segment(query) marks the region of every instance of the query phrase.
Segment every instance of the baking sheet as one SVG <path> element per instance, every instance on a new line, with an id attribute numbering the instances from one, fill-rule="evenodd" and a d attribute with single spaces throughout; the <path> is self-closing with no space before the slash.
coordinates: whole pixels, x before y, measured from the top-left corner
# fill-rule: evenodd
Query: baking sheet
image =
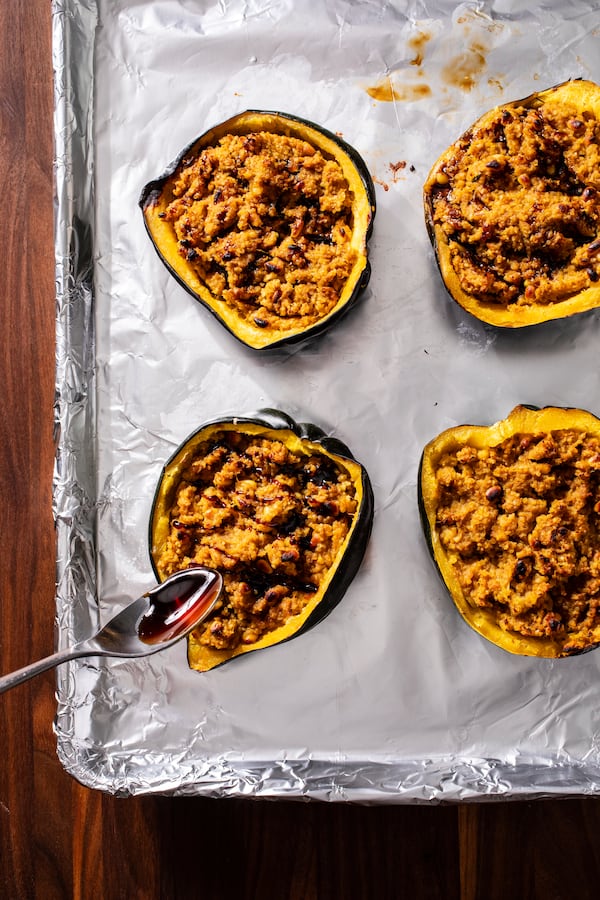
<path id="1" fill-rule="evenodd" d="M 479 637 L 463 623 L 437 578 L 421 536 L 416 501 L 417 466 L 423 444 L 446 427 L 465 422 L 492 423 L 521 403 L 581 406 L 600 414 L 597 363 L 599 315 L 594 313 L 509 334 L 477 322 L 452 303 L 441 285 L 423 222 L 422 184 L 437 155 L 485 110 L 574 76 L 600 80 L 599 19 L 588 3 L 551 1 L 524 11 L 514 0 L 491 3 L 402 2 L 196 2 L 192 0 L 54 0 L 53 16 L 56 93 L 57 425 L 60 433 L 54 489 L 58 542 L 57 639 L 60 647 L 85 635 L 154 583 L 147 550 L 147 522 L 160 467 L 183 438 L 206 420 L 274 405 L 343 439 L 371 474 L 376 502 L 373 536 L 360 572 L 335 612 L 305 636 L 201 675 L 188 670 L 183 644 L 143 661 L 76 661 L 58 670 L 57 747 L 64 768 L 86 785 L 122 795 L 149 793 L 302 797 L 369 802 L 428 802 L 598 793 L 600 770 L 600 723 L 596 697 L 600 652 L 558 661 L 512 657 Z M 291 351 L 259 355 L 241 345 L 167 274 L 146 237 L 137 203 L 141 188 L 206 128 L 247 108 L 276 109 L 300 115 L 341 133 L 363 156 L 376 183 L 378 207 L 370 250 L 373 277 L 360 304 L 323 337 Z"/>

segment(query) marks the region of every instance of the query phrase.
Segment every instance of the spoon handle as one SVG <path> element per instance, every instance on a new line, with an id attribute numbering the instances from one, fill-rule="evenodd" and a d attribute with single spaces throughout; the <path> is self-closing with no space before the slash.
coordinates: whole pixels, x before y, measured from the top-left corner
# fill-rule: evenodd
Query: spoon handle
<path id="1" fill-rule="evenodd" d="M 24 682 L 37 675 L 62 663 L 72 659 L 87 655 L 98 654 L 94 649 L 88 646 L 86 642 L 83 642 L 57 652 L 42 659 L 21 668 L 0 678 L 0 694 L 11 688 Z"/>

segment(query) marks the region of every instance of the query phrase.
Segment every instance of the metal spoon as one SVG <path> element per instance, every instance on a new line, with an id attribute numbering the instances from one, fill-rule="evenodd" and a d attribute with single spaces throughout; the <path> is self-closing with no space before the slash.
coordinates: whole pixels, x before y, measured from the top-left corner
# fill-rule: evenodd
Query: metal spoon
<path id="1" fill-rule="evenodd" d="M 211 612 L 220 594 L 223 584 L 221 575 L 215 570 L 202 567 L 193 567 L 176 573 L 144 594 L 121 611 L 93 636 L 0 678 L 0 693 L 5 691 L 57 665 L 72 659 L 88 656 L 108 656 L 124 658 L 132 658 L 153 654 L 170 646 L 185 636 Z"/>

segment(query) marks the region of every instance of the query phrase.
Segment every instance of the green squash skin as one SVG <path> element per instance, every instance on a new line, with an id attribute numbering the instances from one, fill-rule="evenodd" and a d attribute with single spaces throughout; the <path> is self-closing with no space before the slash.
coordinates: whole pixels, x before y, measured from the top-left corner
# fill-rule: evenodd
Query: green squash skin
<path id="1" fill-rule="evenodd" d="M 535 653 L 527 654 L 519 654 L 505 647 L 499 642 L 480 632 L 473 624 L 460 608 L 445 578 L 435 552 L 430 521 L 423 494 L 422 481 L 424 464 L 426 457 L 427 447 L 421 454 L 418 470 L 417 485 L 417 502 L 422 531 L 429 554 L 439 578 L 459 614 L 469 627 L 479 635 L 501 649 L 510 656 L 528 655 L 533 658 L 550 659 L 566 659 L 580 656 L 598 648 L 600 643 L 596 643 L 584 648 L 554 656 L 543 656 Z M 556 407 L 541 407 L 529 404 L 521 404 L 520 408 L 535 413 Z M 530 638 L 531 646 L 535 648 L 537 639 Z M 437 439 L 435 438 L 427 445 L 429 446 Z M 598 420 L 599 434 L 600 432 L 600 420 Z M 479 426 L 466 426 L 470 427 L 481 427 Z M 493 425 L 487 427 L 492 428 Z"/>
<path id="2" fill-rule="evenodd" d="M 152 554 L 153 542 L 153 523 L 160 487 L 165 473 L 182 448 L 202 432 L 209 432 L 227 424 L 240 425 L 240 432 L 244 434 L 244 425 L 255 425 L 282 432 L 282 441 L 285 432 L 291 432 L 302 440 L 317 444 L 327 451 L 360 467 L 362 499 L 357 515 L 357 520 L 342 558 L 317 606 L 298 630 L 286 637 L 262 648 L 258 648 L 258 652 L 286 642 L 304 634 L 324 619 L 340 602 L 361 566 L 371 536 L 374 514 L 374 495 L 368 472 L 355 458 L 345 443 L 334 437 L 329 436 L 318 426 L 308 423 L 298 423 L 284 412 L 269 407 L 246 416 L 213 419 L 199 427 L 184 440 L 162 468 L 153 500 L 148 532 L 148 544 L 151 565 L 157 581 L 161 579 Z M 206 671 L 211 671 L 257 651 L 253 650 L 226 659 Z"/>
<path id="3" fill-rule="evenodd" d="M 154 241 L 145 217 L 144 224 L 156 253 L 175 280 L 199 303 L 214 316 L 224 328 L 244 346 L 259 354 L 284 350 L 289 347 L 295 348 L 321 335 L 342 318 L 351 309 L 355 307 L 369 283 L 371 274 L 371 265 L 368 259 L 366 246 L 372 234 L 376 210 L 376 197 L 374 183 L 365 162 L 357 150 L 336 134 L 313 122 L 291 114 L 274 111 L 249 109 L 210 129 L 189 143 L 159 177 L 148 182 L 141 191 L 138 203 L 143 213 L 160 196 L 164 186 L 187 157 L 195 155 L 197 147 L 210 144 L 214 133 L 226 130 L 228 125 L 235 125 L 239 118 L 248 114 L 270 116 L 304 126 L 318 132 L 336 144 L 344 155 L 351 160 L 367 193 L 371 214 L 365 233 L 365 262 L 362 272 L 357 280 L 351 295 L 340 309 L 299 333 L 293 334 L 274 341 L 263 347 L 254 347 L 246 342 L 229 323 L 225 322 L 218 312 L 194 292 L 181 276 L 167 261 Z"/>

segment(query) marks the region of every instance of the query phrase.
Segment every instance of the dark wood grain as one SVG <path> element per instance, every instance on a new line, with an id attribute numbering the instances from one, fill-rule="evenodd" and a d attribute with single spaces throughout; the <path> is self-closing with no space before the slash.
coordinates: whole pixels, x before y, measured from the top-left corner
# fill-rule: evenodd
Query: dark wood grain
<path id="1" fill-rule="evenodd" d="M 45 3 L 22 4 L 0 3 L 0 184 L 4 185 L 0 234 L 2 334 L 0 352 L 0 657 L 3 672 L 11 670 L 53 650 L 54 536 L 51 510 L 53 373 L 54 289 L 52 238 L 52 92 L 49 6 Z M 54 680 L 50 675 L 3 697 L 0 706 L 0 731 L 2 742 L 2 763 L 0 771 L 0 837 L 3 897 L 35 897 L 37 880 L 47 885 L 47 897 L 64 896 L 70 882 L 70 781 L 57 766 L 51 727 L 54 713 Z"/>
<path id="2" fill-rule="evenodd" d="M 583 799 L 429 807 L 419 806 L 365 807 L 316 803 L 152 797 L 119 800 L 82 787 L 65 774 L 57 760 L 52 725 L 55 710 L 54 675 L 49 673 L 0 697 L 0 897 L 10 900 L 90 900 L 215 898 L 298 900 L 338 898 L 400 898 L 442 900 L 583 900 L 598 896 L 600 800 Z M 53 256 L 51 26 L 49 0 L 0 0 L 0 180 L 3 201 L 0 222 L 0 390 L 0 671 L 8 671 L 54 650 L 54 533 L 51 509 L 51 484 L 54 454 L 52 427 L 54 379 L 54 260 Z"/>

